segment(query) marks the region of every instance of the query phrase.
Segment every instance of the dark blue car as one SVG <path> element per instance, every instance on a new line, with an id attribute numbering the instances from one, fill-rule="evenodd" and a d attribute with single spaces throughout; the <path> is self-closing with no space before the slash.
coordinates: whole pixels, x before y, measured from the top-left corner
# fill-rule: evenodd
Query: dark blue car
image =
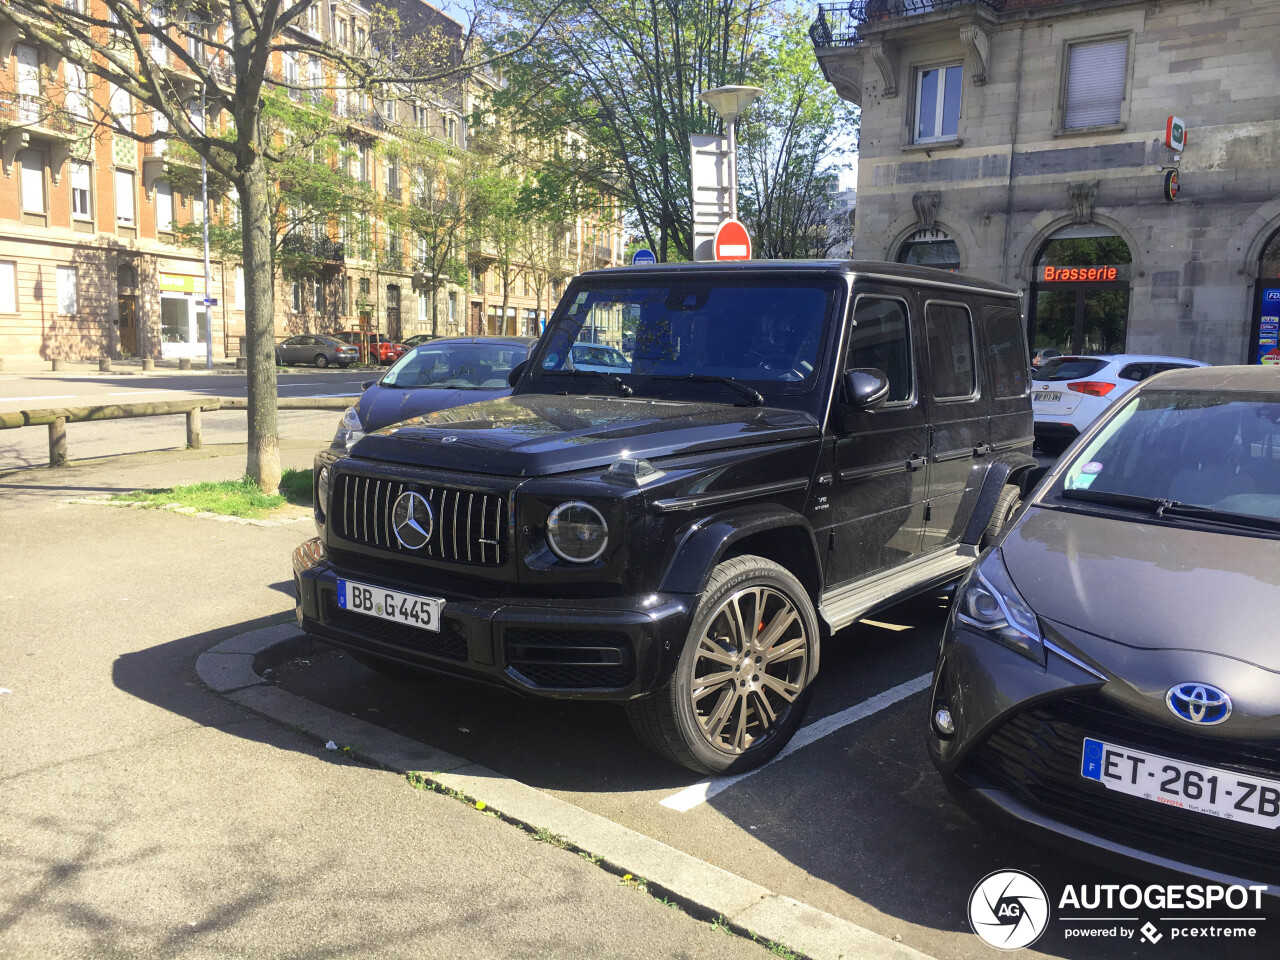
<path id="1" fill-rule="evenodd" d="M 333 443 L 334 447 L 349 449 L 366 433 L 409 418 L 464 404 L 506 396 L 512 392 L 507 377 L 515 366 L 527 358 L 537 339 L 517 337 L 472 337 L 434 340 L 421 344 L 402 357 L 377 381 L 368 386 L 355 405 L 345 411 Z"/>

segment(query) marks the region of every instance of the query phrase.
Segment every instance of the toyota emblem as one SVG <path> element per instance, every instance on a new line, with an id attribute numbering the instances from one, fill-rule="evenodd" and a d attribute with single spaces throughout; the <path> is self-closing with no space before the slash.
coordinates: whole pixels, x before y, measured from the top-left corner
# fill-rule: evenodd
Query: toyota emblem
<path id="1" fill-rule="evenodd" d="M 1223 691 L 1211 685 L 1198 682 L 1186 682 L 1174 686 L 1167 691 L 1166 702 L 1171 712 L 1185 721 L 1199 725 L 1215 725 L 1224 722 L 1232 713 L 1232 703 L 1230 697 Z"/>

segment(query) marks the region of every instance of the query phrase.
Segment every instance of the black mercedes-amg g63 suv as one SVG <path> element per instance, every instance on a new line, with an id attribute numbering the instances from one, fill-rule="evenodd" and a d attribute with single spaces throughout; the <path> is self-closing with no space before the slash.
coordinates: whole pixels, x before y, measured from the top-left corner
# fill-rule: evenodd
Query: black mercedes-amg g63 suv
<path id="1" fill-rule="evenodd" d="M 1027 349 L 1018 296 L 1011 288 L 924 268 L 864 262 L 750 261 L 736 264 L 678 264 L 592 271 L 573 280 L 531 357 L 510 372 L 513 395 L 415 417 L 364 434 L 348 415 L 333 444 L 316 460 L 315 513 L 320 534 L 293 555 L 299 615 L 302 628 L 383 670 L 424 669 L 498 683 L 535 695 L 623 702 L 637 733 L 660 753 L 703 773 L 746 769 L 773 757 L 800 725 L 819 666 L 821 646 L 843 627 L 893 602 L 958 578 L 1016 510 L 1034 466 Z M 569 360 L 578 344 L 604 345 L 626 360 L 599 367 Z"/>

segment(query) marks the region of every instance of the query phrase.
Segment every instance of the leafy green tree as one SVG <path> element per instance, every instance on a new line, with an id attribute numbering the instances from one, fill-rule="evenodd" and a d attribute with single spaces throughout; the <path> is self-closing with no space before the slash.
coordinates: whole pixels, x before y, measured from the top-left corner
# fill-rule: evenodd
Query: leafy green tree
<path id="1" fill-rule="evenodd" d="M 768 259 L 825 257 L 849 239 L 852 224 L 835 222 L 830 199 L 838 186 L 841 156 L 852 142 L 856 129 L 856 110 L 840 99 L 823 75 L 813 55 L 804 18 L 794 13 L 780 16 L 763 51 L 752 63 L 752 82 L 766 91 L 745 113 L 738 127 L 740 216 L 752 236 L 754 256 Z"/>
<path id="2" fill-rule="evenodd" d="M 504 0 L 516 25 L 547 23 L 546 30 L 504 64 L 505 87 L 494 94 L 493 109 L 516 134 L 537 143 L 556 143 L 540 167 L 539 188 L 568 198 L 577 197 L 585 210 L 602 194 L 622 195 L 644 238 L 661 260 L 691 258 L 692 242 L 689 135 L 718 132 L 720 124 L 713 111 L 697 98 L 701 92 L 723 85 L 744 83 L 751 74 L 764 27 L 768 0 L 566 0 L 550 15 L 551 0 Z M 578 140 L 563 138 L 566 129 L 576 132 Z"/>

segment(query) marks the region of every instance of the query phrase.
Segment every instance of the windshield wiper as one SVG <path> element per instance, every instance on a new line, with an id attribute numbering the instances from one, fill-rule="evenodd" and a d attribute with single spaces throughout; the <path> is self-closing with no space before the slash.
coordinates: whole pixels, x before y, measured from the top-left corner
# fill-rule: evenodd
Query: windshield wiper
<path id="1" fill-rule="evenodd" d="M 1280 530 L 1280 519 L 1232 512 L 1169 499 L 1078 489 L 1074 490 L 1063 490 L 1061 494 L 1064 498 L 1124 507 L 1150 512 L 1159 518 L 1178 518 L 1182 517 L 1216 523 L 1268 530 Z"/>
<path id="2" fill-rule="evenodd" d="M 721 383 L 730 387 L 750 401 L 754 405 L 761 405 L 765 402 L 763 395 L 753 388 L 730 377 L 724 376 L 693 373 L 689 374 L 655 374 L 650 377 L 654 380 L 662 380 L 711 383 Z"/>
<path id="3" fill-rule="evenodd" d="M 631 396 L 634 392 L 632 388 L 618 376 L 601 371 L 572 369 L 574 370 L 541 370 L 542 375 L 549 376 L 571 376 L 588 375 L 606 380 L 615 385 L 622 396 Z"/>

